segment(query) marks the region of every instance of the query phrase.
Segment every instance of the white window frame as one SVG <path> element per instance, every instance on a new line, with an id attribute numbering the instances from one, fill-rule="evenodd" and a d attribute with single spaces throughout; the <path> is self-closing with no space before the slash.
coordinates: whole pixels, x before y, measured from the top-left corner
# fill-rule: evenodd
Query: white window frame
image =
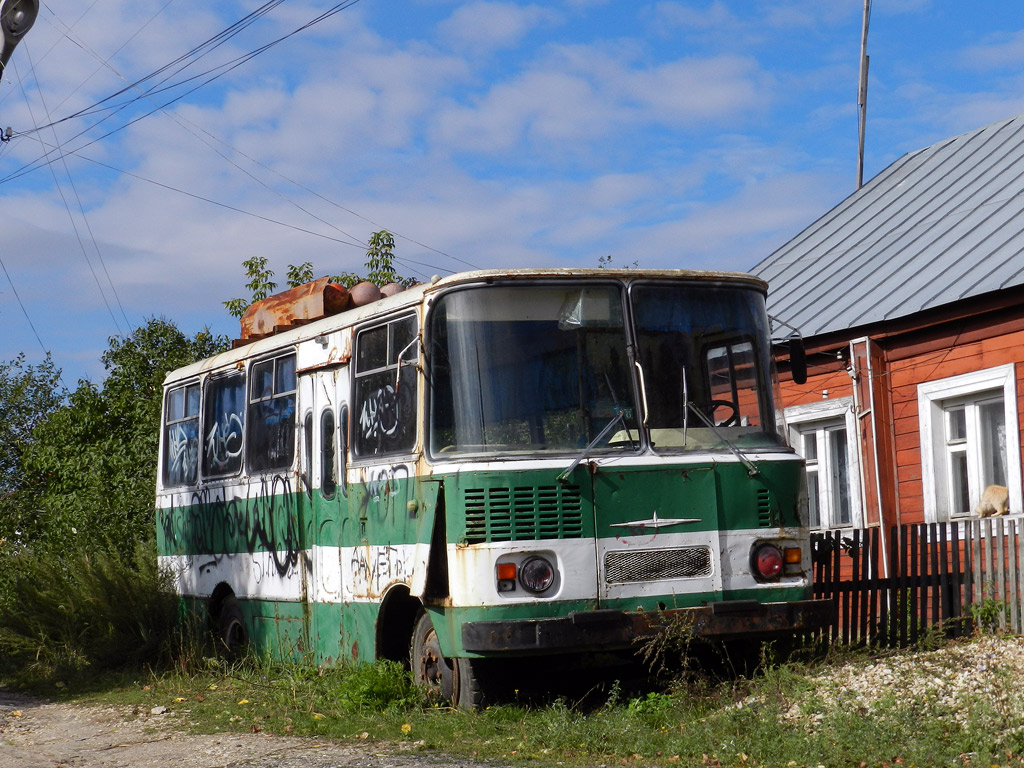
<path id="1" fill-rule="evenodd" d="M 841 421 L 845 427 L 847 443 L 847 470 L 850 486 L 851 524 L 834 524 L 831 508 L 830 480 L 822 481 L 826 473 L 819 470 L 819 510 L 822 524 L 814 530 L 862 528 L 864 519 L 858 426 L 851 396 L 785 408 L 784 415 L 791 443 L 800 453 L 801 445 L 799 437 L 810 430 L 820 432 Z M 819 462 L 823 462 L 826 453 L 819 444 L 818 448 Z M 827 498 L 828 504 L 822 503 Z"/>
<path id="2" fill-rule="evenodd" d="M 917 385 L 918 397 L 921 451 L 921 473 L 925 518 L 926 522 L 942 522 L 949 519 L 948 510 L 949 479 L 947 475 L 945 421 L 943 404 L 955 399 L 980 397 L 994 390 L 1001 390 L 1003 399 L 1005 432 L 1007 436 L 1007 478 L 1011 510 L 1022 510 L 1020 446 L 1011 436 L 1019 435 L 1018 421 L 1015 364 L 1008 364 Z"/>

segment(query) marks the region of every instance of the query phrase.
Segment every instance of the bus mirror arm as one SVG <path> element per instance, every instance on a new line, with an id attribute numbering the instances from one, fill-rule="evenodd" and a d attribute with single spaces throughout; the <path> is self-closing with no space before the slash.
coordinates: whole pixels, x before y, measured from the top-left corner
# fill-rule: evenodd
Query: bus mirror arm
<path id="1" fill-rule="evenodd" d="M 396 369 L 395 386 L 397 392 L 402 368 L 405 365 L 411 365 L 414 367 L 419 368 L 418 362 L 414 360 L 405 360 L 405 354 L 413 345 L 421 343 L 421 335 L 417 334 L 413 338 L 398 354 L 398 364 Z"/>
<path id="2" fill-rule="evenodd" d="M 688 396 L 688 386 L 685 366 L 681 367 L 681 388 L 683 400 L 683 446 L 687 446 L 688 418 L 690 400 Z"/>

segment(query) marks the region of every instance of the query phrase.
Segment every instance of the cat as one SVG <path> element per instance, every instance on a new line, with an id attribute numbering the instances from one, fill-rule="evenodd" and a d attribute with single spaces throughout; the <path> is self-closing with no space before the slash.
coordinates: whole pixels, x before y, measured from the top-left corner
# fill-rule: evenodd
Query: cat
<path id="1" fill-rule="evenodd" d="M 1007 514 L 1009 510 L 1008 501 L 1008 490 L 1005 486 L 991 485 L 986 488 L 979 503 L 974 512 L 978 517 L 1001 516 Z"/>

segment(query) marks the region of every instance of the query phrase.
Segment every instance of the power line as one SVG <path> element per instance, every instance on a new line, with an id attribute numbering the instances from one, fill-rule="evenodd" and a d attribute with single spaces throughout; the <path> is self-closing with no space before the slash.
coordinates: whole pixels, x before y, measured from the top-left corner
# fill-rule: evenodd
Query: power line
<path id="1" fill-rule="evenodd" d="M 80 232 L 67 200 L 52 163 L 48 163 L 55 185 L 67 212 L 68 216 L 83 255 L 98 287 L 100 294 L 118 333 L 122 333 L 119 323 L 108 300 L 105 292 L 89 256 Z M 128 327 L 132 325 L 128 320 L 113 283 L 108 273 L 100 251 L 93 236 L 92 240 L 94 248 L 101 264 L 111 290 L 125 320 Z M 81 214 L 88 224 L 84 209 L 82 205 L 66 162 L 66 156 L 62 152 L 60 156 L 66 173 L 79 204 Z M 25 93 L 27 107 L 34 122 L 33 109 Z M 45 110 L 46 104 L 40 87 L 40 99 Z M 54 129 L 54 140 L 59 142 Z M 89 229 L 90 238 L 92 236 L 91 227 Z M 38 78 L 36 78 L 37 88 L 39 87 Z M 29 59 L 31 66 L 31 55 Z"/>
<path id="2" fill-rule="evenodd" d="M 18 304 L 36 339 L 44 353 L 48 354 L 49 352 L 43 343 L 35 326 L 30 317 L 24 304 L 21 299 L 1 256 L 0 258 L 0 265 L 10 286 Z"/>
<path id="3" fill-rule="evenodd" d="M 121 169 L 99 160 L 77 153 L 73 153 L 80 159 L 106 169 L 161 188 L 173 192 L 272 224 L 302 233 L 341 244 L 362 249 L 366 249 L 366 243 L 358 240 L 349 235 L 347 240 L 312 230 L 256 213 L 155 180 L 130 171 Z M 404 258 L 396 257 L 396 261 L 409 263 L 427 267 L 432 270 L 443 272 L 452 271 L 440 266 Z"/>
<path id="4" fill-rule="evenodd" d="M 72 31 L 79 21 L 86 16 L 98 0 L 92 3 L 70 27 L 54 15 L 54 19 L 64 29 L 58 38 L 42 57 L 38 61 L 44 60 L 48 54 L 54 50 L 61 40 L 66 39 L 90 54 L 95 60 L 99 62 L 99 66 L 57 104 L 55 109 L 59 109 L 102 69 L 105 67 L 122 80 L 127 83 L 127 79 L 116 70 L 110 63 L 111 59 L 118 54 L 170 6 L 176 0 L 168 0 L 116 49 L 108 57 L 103 58 L 84 41 L 71 36 Z"/>
<path id="5" fill-rule="evenodd" d="M 153 86 L 132 97 L 129 101 L 107 108 L 120 111 L 143 98 L 179 87 L 213 73 L 213 77 L 165 103 L 164 107 L 172 104 L 288 39 L 356 4 L 360 0 L 345 0 L 289 32 L 242 55 L 197 74 L 169 85 L 165 85 L 170 78 L 182 72 L 197 61 L 213 51 L 281 4 L 285 0 L 272 0 L 171 62 L 130 84 L 90 106 L 59 119 L 48 125 L 38 126 L 25 133 L 32 133 L 80 117 L 97 113 L 104 104 L 141 86 L 179 64 L 181 65 L 165 78 Z M 121 128 L 126 127 L 137 120 L 133 120 Z M 152 114 L 154 109 L 141 117 Z"/>
<path id="6" fill-rule="evenodd" d="M 131 90 L 138 90 L 140 86 L 177 65 L 182 65 L 158 83 L 143 91 L 121 105 L 101 119 L 73 136 L 69 141 L 80 137 L 128 106 L 142 99 L 151 100 L 152 96 L 193 81 L 210 73 L 215 73 L 211 77 L 185 92 L 114 129 L 77 147 L 68 149 L 68 141 L 45 150 L 43 155 L 0 181 L 11 181 L 44 165 L 50 165 L 53 161 L 52 156 L 55 152 L 63 159 L 67 154 L 71 154 L 116 172 L 222 207 L 312 235 L 363 248 L 365 244 L 332 223 L 313 213 L 270 186 L 198 135 L 195 131 L 190 131 L 211 149 L 256 182 L 281 197 L 299 210 L 335 230 L 351 240 L 350 242 L 253 213 L 140 176 L 91 159 L 81 154 L 83 149 L 159 111 L 169 116 L 181 125 L 189 124 L 196 130 L 200 130 L 213 140 L 256 165 L 329 204 L 377 227 L 381 226 L 372 220 L 353 211 L 267 166 L 221 140 L 182 117 L 167 111 L 168 106 L 245 63 L 266 50 L 355 4 L 358 0 L 347 0 L 336 5 L 292 31 L 241 56 L 204 72 L 168 86 L 162 87 L 170 78 L 187 68 L 248 26 L 258 18 L 279 5 L 284 0 L 277 0 L 265 4 L 255 11 L 180 57 L 91 106 L 59 120 L 16 134 L 21 135 L 36 134 L 48 127 L 53 127 L 75 117 L 99 112 L 98 107 Z M 396 236 L 451 260 L 476 269 L 475 264 L 427 245 L 401 233 L 395 232 Z M 83 43 L 75 41 L 77 45 L 88 51 L 105 66 L 127 82 L 112 66 L 109 58 L 104 60 Z M 411 260 L 397 259 L 442 271 L 451 271 L 441 267 Z M 169 0 L 143 27 L 147 25 L 174 0 Z M 132 35 L 132 39 L 140 32 L 141 28 Z M 41 146 L 46 147 L 46 143 L 40 141 Z M 70 33 L 70 28 L 64 27 Z M 122 49 L 126 43 L 117 49 Z"/>

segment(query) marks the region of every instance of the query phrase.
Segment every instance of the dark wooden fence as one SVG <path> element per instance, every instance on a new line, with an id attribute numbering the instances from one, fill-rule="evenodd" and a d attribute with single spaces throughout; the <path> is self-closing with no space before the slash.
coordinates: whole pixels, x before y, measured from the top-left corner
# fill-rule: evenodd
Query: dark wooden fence
<path id="1" fill-rule="evenodd" d="M 879 528 L 828 531 L 812 535 L 815 596 L 835 599 L 837 613 L 827 638 L 849 644 L 905 645 L 918 641 L 927 632 L 941 631 L 953 637 L 971 631 L 977 622 L 1019 633 L 1024 629 L 1024 535 L 1021 517 L 898 526 L 883 533 Z"/>

